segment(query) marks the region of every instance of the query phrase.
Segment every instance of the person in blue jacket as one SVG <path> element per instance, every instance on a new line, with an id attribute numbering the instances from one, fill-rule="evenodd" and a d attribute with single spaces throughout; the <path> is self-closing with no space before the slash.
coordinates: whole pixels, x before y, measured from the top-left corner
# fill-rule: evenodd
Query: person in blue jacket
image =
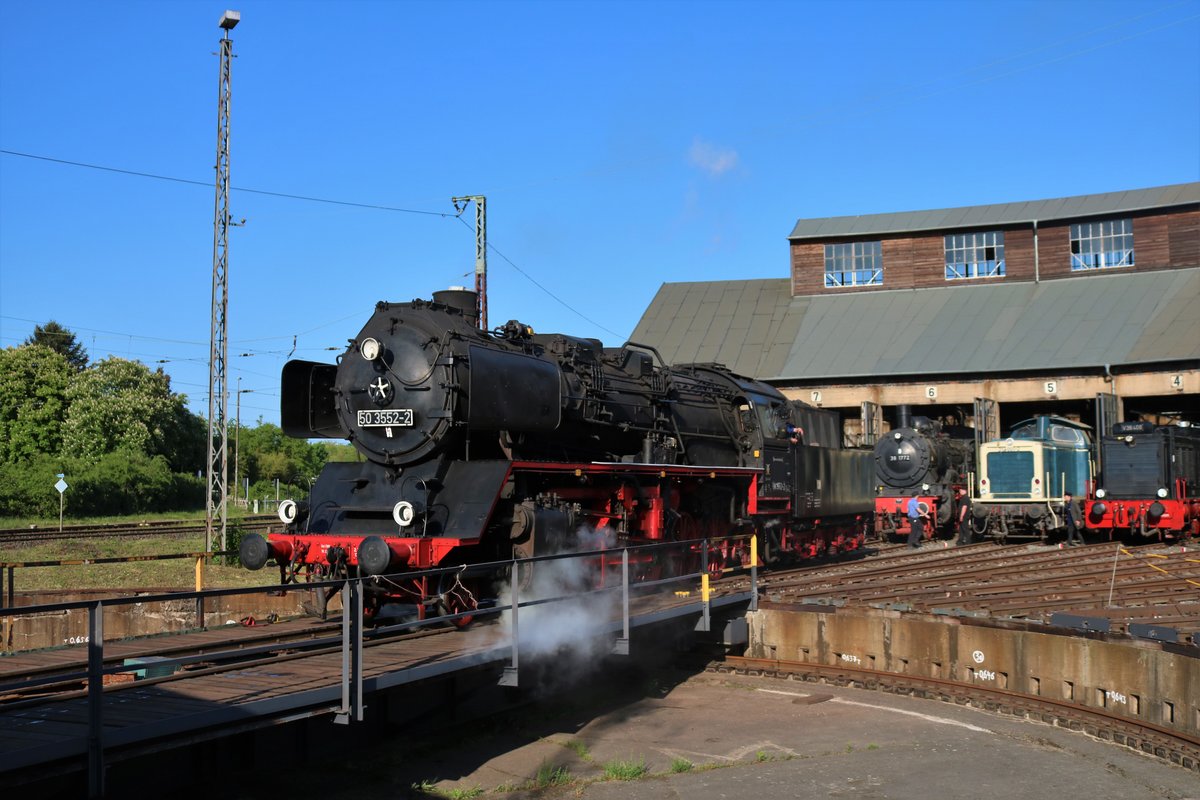
<path id="1" fill-rule="evenodd" d="M 907 543 L 910 548 L 920 548 L 924 533 L 925 522 L 918 499 L 918 493 L 914 490 L 907 504 L 906 512 L 910 527 L 910 531 Z"/>

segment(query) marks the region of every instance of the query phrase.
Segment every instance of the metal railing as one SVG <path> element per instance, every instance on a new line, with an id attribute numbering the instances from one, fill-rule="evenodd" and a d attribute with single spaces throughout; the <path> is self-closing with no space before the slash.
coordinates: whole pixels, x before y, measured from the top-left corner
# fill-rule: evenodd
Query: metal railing
<path id="1" fill-rule="evenodd" d="M 76 752 L 87 755 L 89 797 L 101 797 L 104 793 L 105 753 L 103 701 L 104 676 L 134 673 L 145 664 L 106 663 L 104 644 L 104 610 L 125 606 L 194 600 L 199 628 L 204 628 L 204 601 L 217 598 L 266 593 L 339 590 L 343 596 L 340 635 L 286 643 L 289 651 L 339 647 L 341 654 L 341 703 L 334 711 L 334 721 L 343 724 L 363 720 L 363 660 L 364 638 L 380 642 L 395 634 L 472 617 L 510 614 L 511 659 L 500 677 L 500 685 L 517 686 L 520 652 L 519 620 L 522 609 L 577 600 L 585 596 L 619 592 L 621 633 L 612 647 L 612 654 L 629 655 L 631 592 L 644 593 L 671 584 L 700 582 L 701 618 L 695 629 L 710 631 L 711 617 L 710 575 L 741 569 L 737 567 L 710 569 L 710 539 L 675 542 L 568 553 L 388 575 L 306 583 L 168 593 L 130 597 L 116 597 L 28 606 L 0 608 L 0 615 L 11 633 L 13 617 L 86 610 L 88 655 L 86 670 L 0 682 L 0 694 L 25 691 L 36 687 L 87 680 L 88 733 Z M 511 595 L 508 602 L 374 627 L 367 634 L 364 597 L 372 585 L 394 579 L 406 580 L 487 574 L 508 576 Z M 536 573 L 538 563 L 598 560 L 598 587 L 548 596 L 522 597 L 529 592 L 521 584 L 531 569 Z M 699 558 L 699 571 L 632 582 L 629 556 L 652 556 L 654 551 L 674 548 Z M 197 663 L 239 662 L 280 649 L 279 645 L 268 644 L 155 660 L 154 667 L 171 669 Z M 749 540 L 750 609 L 757 608 L 757 540 L 755 536 L 727 537 L 721 541 Z M 610 560 L 620 553 L 620 582 L 607 585 Z M 173 557 L 201 557 L 213 554 L 183 554 Z M 9 768 L 0 757 L 0 773 Z"/>

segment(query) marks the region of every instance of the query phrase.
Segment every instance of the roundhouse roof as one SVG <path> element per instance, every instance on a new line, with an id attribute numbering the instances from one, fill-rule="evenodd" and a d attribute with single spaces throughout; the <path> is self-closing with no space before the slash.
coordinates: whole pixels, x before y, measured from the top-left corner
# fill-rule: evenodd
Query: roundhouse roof
<path id="1" fill-rule="evenodd" d="M 1046 281 L 894 290 L 792 297 L 789 279 L 772 279 L 662 284 L 630 339 L 656 347 L 668 363 L 719 362 L 744 375 L 770 380 L 883 379 L 893 376 L 1016 372 L 1192 361 L 1200 363 L 1200 267 L 1114 275 L 1090 275 Z"/>
<path id="2" fill-rule="evenodd" d="M 1157 187 L 1052 199 L 930 210 L 807 219 L 799 219 L 789 237 L 789 241 L 895 234 L 908 232 L 1027 224 L 1101 215 L 1127 213 L 1200 203 L 1200 181 Z"/>

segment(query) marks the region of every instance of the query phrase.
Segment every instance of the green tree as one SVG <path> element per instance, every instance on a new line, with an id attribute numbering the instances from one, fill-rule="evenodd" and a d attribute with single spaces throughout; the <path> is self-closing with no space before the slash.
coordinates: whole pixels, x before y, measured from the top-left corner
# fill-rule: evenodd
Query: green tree
<path id="1" fill-rule="evenodd" d="M 58 455 L 62 445 L 64 424 L 68 407 L 68 387 L 74 373 L 66 357 L 42 344 L 25 344 L 0 350 L 0 463 L 13 463 L 29 459 L 39 454 Z"/>
<path id="2" fill-rule="evenodd" d="M 204 460 L 197 455 L 205 449 L 202 428 L 186 408 L 186 397 L 172 393 L 169 378 L 161 369 L 153 371 L 139 362 L 111 357 L 95 363 L 77 376 L 68 389 L 69 408 L 63 428 L 63 449 L 65 454 L 95 463 L 106 454 L 121 450 L 153 456 L 163 456 L 174 471 L 191 471 Z"/>
<path id="3" fill-rule="evenodd" d="M 307 486 L 307 480 L 318 475 L 327 458 L 327 450 L 320 444 L 312 444 L 305 440 L 292 438 L 285 435 L 279 426 L 262 422 L 254 428 L 243 428 L 240 435 L 239 450 L 240 474 L 252 482 L 280 480 L 285 483 L 296 483 Z"/>
<path id="4" fill-rule="evenodd" d="M 44 326 L 35 325 L 34 333 L 23 343 L 43 345 L 64 356 L 70 365 L 77 371 L 81 371 L 88 366 L 88 355 L 82 344 L 77 341 L 75 333 L 64 327 L 52 319 Z"/>

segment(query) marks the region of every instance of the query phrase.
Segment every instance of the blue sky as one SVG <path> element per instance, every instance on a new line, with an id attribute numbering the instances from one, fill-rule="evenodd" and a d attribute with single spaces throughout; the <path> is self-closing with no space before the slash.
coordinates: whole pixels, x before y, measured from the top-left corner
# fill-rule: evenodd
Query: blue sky
<path id="1" fill-rule="evenodd" d="M 519 319 L 538 329 L 624 342 L 663 282 L 787 277 L 789 232 L 798 218 L 900 211 L 1066 196 L 1200 180 L 1200 2 L 550 2 L 233 2 L 243 19 L 234 34 L 231 152 L 232 212 L 248 221 L 230 236 L 229 387 L 254 390 L 242 397 L 242 422 L 278 421 L 278 374 L 288 356 L 330 361 L 361 328 L 377 300 L 405 301 L 473 280 L 473 229 L 453 216 L 452 195 L 482 194 L 488 197 L 490 322 Z M 50 318 L 76 331 L 94 360 L 112 354 L 163 367 L 197 412 L 207 413 L 219 31 L 223 5 L 207 2 L 6 2 L 0 38 L 0 151 L 0 224 L 0 346 L 13 346 Z M 29 155 L 201 182 L 194 185 L 40 160 Z M 239 188 L 432 213 L 411 213 L 282 198 Z"/>

